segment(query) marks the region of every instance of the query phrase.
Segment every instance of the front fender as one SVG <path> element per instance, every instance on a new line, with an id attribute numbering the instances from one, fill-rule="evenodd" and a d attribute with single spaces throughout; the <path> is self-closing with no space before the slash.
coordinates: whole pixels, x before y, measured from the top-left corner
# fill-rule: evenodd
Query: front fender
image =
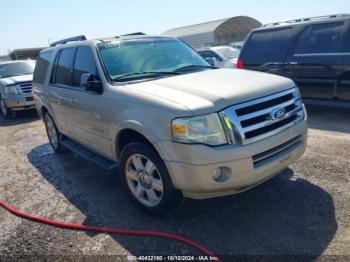
<path id="1" fill-rule="evenodd" d="M 114 138 L 113 139 L 113 145 L 115 145 L 113 148 L 113 153 L 116 157 L 117 159 L 119 158 L 118 154 L 117 149 L 119 145 L 118 144 L 119 135 L 120 135 L 122 131 L 128 129 L 139 133 L 147 139 L 155 148 L 162 159 L 168 159 L 166 152 L 163 149 L 159 144 L 160 141 L 155 133 L 148 129 L 143 125 L 139 122 L 134 120 L 127 120 L 118 124 L 117 127 Z"/>

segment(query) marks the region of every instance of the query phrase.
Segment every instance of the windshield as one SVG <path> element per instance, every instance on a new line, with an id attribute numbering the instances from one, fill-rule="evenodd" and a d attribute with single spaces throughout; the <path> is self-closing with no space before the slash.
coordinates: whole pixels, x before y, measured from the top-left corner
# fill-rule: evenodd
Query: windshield
<path id="1" fill-rule="evenodd" d="M 9 63 L 0 65 L 0 78 L 4 78 L 16 76 L 31 74 L 33 74 L 35 65 L 33 62 L 16 62 L 12 63 Z"/>
<path id="2" fill-rule="evenodd" d="M 100 53 L 107 72 L 111 80 L 118 81 L 129 81 L 135 79 L 158 76 L 164 76 L 175 75 L 186 72 L 202 70 L 211 66 L 206 61 L 193 50 L 181 41 L 177 39 L 162 38 L 156 39 L 150 39 L 122 41 L 118 41 L 99 45 Z"/>
<path id="3" fill-rule="evenodd" d="M 235 59 L 239 57 L 240 50 L 234 48 L 228 47 L 221 47 L 219 48 L 215 48 L 216 53 L 217 52 L 225 58 L 228 59 Z"/>

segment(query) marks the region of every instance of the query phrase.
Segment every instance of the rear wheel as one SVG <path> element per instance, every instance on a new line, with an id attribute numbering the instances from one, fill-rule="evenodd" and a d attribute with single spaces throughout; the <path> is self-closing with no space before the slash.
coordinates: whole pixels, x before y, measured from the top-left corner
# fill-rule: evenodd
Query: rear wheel
<path id="1" fill-rule="evenodd" d="M 15 117 L 15 111 L 13 111 L 9 108 L 7 106 L 4 100 L 2 99 L 0 99 L 0 104 L 1 112 L 2 116 L 8 119 Z"/>
<path id="2" fill-rule="evenodd" d="M 128 194 L 136 205 L 143 210 L 151 214 L 163 214 L 175 208 L 181 201 L 183 197 L 181 192 L 174 188 L 168 172 L 163 161 L 155 151 L 150 147 L 146 145 L 138 143 L 133 143 L 126 146 L 121 153 L 120 173 Z"/>
<path id="3" fill-rule="evenodd" d="M 44 121 L 48 138 L 50 143 L 52 147 L 56 153 L 60 153 L 65 151 L 65 149 L 62 145 L 60 141 L 61 134 L 59 132 L 50 114 L 48 113 L 47 112 L 44 116 Z"/>

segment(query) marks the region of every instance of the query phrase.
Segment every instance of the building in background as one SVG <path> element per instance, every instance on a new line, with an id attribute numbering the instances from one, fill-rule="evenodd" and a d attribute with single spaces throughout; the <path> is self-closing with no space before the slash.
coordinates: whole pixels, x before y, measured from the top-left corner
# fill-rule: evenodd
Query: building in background
<path id="1" fill-rule="evenodd" d="M 3 55 L 5 56 L 0 56 L 0 62 L 12 60 L 11 59 L 8 55 Z"/>
<path id="2" fill-rule="evenodd" d="M 34 47 L 36 48 L 31 48 L 15 49 L 9 52 L 8 56 L 12 59 L 10 60 L 20 60 L 31 59 L 36 60 L 41 50 L 42 50 L 46 47 Z"/>
<path id="3" fill-rule="evenodd" d="M 238 16 L 236 17 L 228 18 L 209 22 L 176 28 L 167 31 L 162 34 L 163 35 L 173 36 L 178 37 L 188 44 L 195 48 L 210 46 L 221 45 L 234 45 L 235 42 L 242 42 L 250 31 L 263 25 L 260 22 L 253 18 L 245 16 Z"/>

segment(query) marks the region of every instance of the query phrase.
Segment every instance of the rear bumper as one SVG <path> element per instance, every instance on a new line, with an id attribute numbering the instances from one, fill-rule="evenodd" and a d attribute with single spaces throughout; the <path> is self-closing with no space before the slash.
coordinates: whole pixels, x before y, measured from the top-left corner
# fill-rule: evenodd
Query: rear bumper
<path id="1" fill-rule="evenodd" d="M 246 146 L 238 145 L 236 146 L 230 145 L 222 147 L 209 147 L 198 145 L 182 145 L 173 143 L 173 151 L 167 153 L 174 154 L 169 157 L 174 159 L 165 161 L 175 187 L 182 191 L 186 197 L 199 199 L 215 197 L 239 193 L 257 185 L 273 177 L 292 164 L 304 154 L 307 144 L 307 125 L 305 121 L 272 137 L 263 140 Z M 219 167 L 223 170 L 223 174 L 219 181 L 215 181 L 212 177 L 212 172 Z M 255 161 L 263 155 L 267 157 L 262 161 Z M 288 145 L 281 150 L 281 145 Z M 290 141 L 294 143 L 288 147 Z"/>
<path id="2" fill-rule="evenodd" d="M 30 95 L 23 96 L 25 95 L 8 95 L 4 100 L 6 104 L 7 107 L 14 111 L 18 111 L 22 110 L 33 109 L 35 108 L 35 103 L 30 93 Z"/>

